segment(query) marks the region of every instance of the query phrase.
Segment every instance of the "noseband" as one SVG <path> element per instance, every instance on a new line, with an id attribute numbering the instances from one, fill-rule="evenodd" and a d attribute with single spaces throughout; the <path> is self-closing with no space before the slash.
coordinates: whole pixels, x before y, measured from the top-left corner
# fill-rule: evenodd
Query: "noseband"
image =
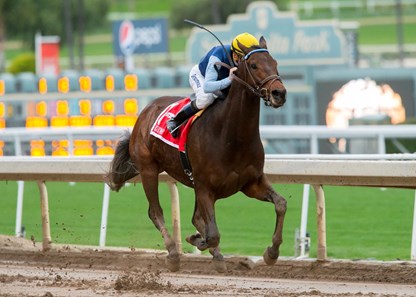
<path id="1" fill-rule="evenodd" d="M 271 96 L 270 86 L 276 81 L 281 81 L 281 77 L 277 74 L 269 76 L 259 82 L 255 79 L 250 70 L 247 62 L 249 58 L 252 54 L 262 52 L 269 53 L 267 49 L 256 49 L 245 55 L 242 59 L 246 69 L 246 72 L 249 74 L 250 78 L 254 84 L 254 86 L 250 85 L 244 80 L 234 75 L 233 79 L 247 87 L 252 93 L 259 97 L 263 98 L 266 106 L 270 106 L 271 104 L 270 98 Z M 269 81 L 269 88 L 264 87 Z"/>

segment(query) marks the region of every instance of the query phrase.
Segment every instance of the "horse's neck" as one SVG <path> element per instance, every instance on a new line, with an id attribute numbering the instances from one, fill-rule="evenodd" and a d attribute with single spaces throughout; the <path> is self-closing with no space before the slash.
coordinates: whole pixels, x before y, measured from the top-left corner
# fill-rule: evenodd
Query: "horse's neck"
<path id="1" fill-rule="evenodd" d="M 224 122 L 223 128 L 225 133 L 231 136 L 231 139 L 237 139 L 241 142 L 251 142 L 259 133 L 259 118 L 260 108 L 259 99 L 239 84 L 231 89 L 227 98 L 224 103 L 225 103 L 221 117 Z"/>

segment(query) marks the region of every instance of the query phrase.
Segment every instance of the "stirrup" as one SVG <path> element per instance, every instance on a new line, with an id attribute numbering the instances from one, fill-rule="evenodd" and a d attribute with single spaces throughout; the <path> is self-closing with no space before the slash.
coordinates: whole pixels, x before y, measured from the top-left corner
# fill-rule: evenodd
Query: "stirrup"
<path id="1" fill-rule="evenodd" d="M 179 112 L 172 118 L 168 120 L 166 125 L 169 132 L 171 133 L 172 137 L 177 138 L 179 134 L 179 127 L 183 124 L 199 110 L 199 109 L 193 106 L 195 104 L 194 102 L 190 102 L 183 106 Z"/>

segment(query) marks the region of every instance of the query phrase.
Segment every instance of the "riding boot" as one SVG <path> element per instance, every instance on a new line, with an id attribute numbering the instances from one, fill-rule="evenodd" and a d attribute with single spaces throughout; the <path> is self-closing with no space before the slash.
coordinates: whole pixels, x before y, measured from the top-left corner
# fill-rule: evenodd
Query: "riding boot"
<path id="1" fill-rule="evenodd" d="M 179 130 L 178 128 L 187 120 L 192 116 L 198 112 L 199 110 L 196 106 L 195 101 L 192 101 L 186 105 L 178 112 L 176 116 L 167 121 L 167 128 L 170 133 L 171 133 L 172 137 L 177 138 L 179 134 Z"/>

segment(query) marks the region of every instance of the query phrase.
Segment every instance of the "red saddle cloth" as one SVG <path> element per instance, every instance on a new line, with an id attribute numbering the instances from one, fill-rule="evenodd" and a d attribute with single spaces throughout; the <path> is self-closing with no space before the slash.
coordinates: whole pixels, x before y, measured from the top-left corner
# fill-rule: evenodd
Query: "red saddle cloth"
<path id="1" fill-rule="evenodd" d="M 177 148 L 180 152 L 185 152 L 185 146 L 189 130 L 191 126 L 194 119 L 197 115 L 192 116 L 188 121 L 179 128 L 179 137 L 175 139 L 169 132 L 166 127 L 166 122 L 171 118 L 175 116 L 182 108 L 184 106 L 190 102 L 190 98 L 188 97 L 174 103 L 166 107 L 159 115 L 156 120 L 151 129 L 150 134 L 158 138 L 173 147 Z"/>

